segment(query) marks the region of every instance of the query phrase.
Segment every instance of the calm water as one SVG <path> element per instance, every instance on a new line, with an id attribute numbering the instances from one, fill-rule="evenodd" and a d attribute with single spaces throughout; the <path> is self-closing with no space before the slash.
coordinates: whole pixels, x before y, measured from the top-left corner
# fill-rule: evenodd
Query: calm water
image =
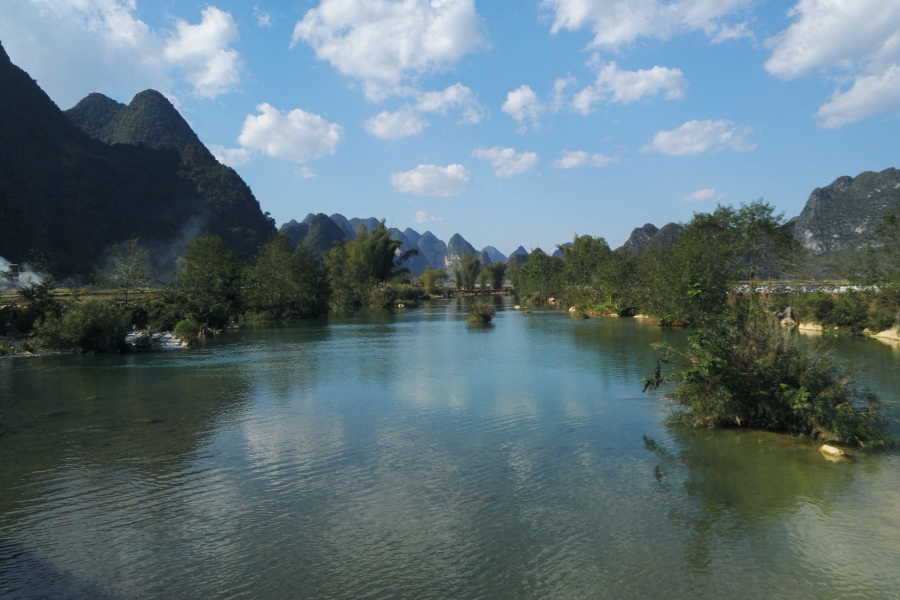
<path id="1" fill-rule="evenodd" d="M 426 308 L 229 334 L 195 350 L 143 356 L 18 358 L 0 361 L 0 598 L 734 598 L 900 598 L 900 451 L 860 454 L 840 463 L 827 462 L 811 443 L 754 432 L 714 432 L 667 428 L 658 397 L 640 395 L 640 377 L 653 369 L 653 341 L 683 342 L 684 334 L 624 319 L 575 320 L 556 312 L 526 314 L 504 307 L 490 327 L 468 325 L 455 303 L 436 301 Z M 895 416 L 900 378 L 900 351 L 874 340 L 840 341 L 838 353 L 864 362 L 867 382 L 891 399 Z"/>

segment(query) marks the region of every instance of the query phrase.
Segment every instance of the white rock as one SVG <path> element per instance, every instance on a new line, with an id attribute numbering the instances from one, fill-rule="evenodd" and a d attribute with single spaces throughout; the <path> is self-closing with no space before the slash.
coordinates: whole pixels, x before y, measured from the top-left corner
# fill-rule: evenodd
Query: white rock
<path id="1" fill-rule="evenodd" d="M 844 456 L 845 454 L 841 449 L 828 445 L 824 445 L 819 449 L 822 453 L 837 457 L 840 456 Z"/>

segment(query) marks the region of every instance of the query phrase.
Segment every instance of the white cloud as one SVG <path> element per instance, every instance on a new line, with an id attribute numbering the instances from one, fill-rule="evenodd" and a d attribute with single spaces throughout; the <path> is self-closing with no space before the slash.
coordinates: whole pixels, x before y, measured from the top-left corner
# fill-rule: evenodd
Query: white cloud
<path id="1" fill-rule="evenodd" d="M 439 91 L 421 93 L 416 106 L 419 111 L 429 113 L 438 113 L 444 115 L 452 108 L 464 110 L 458 124 L 478 124 L 484 116 L 486 110 L 477 100 L 475 93 L 469 88 L 458 83 Z"/>
<path id="2" fill-rule="evenodd" d="M 578 81 L 573 76 L 569 75 L 564 78 L 557 78 L 554 83 L 554 98 L 550 108 L 554 112 L 559 111 L 566 103 L 565 89 L 569 86 L 574 84 Z"/>
<path id="3" fill-rule="evenodd" d="M 688 202 L 697 201 L 703 201 L 711 199 L 716 197 L 716 190 L 713 188 L 705 188 L 693 192 L 684 197 L 683 200 Z"/>
<path id="4" fill-rule="evenodd" d="M 592 109 L 593 104 L 598 102 L 619 103 L 626 104 L 663 94 L 666 100 L 680 100 L 684 98 L 688 84 L 681 70 L 657 66 L 645 70 L 629 71 L 622 69 L 614 62 L 600 66 L 595 84 L 586 87 L 573 98 L 573 106 L 583 114 L 588 114 Z"/>
<path id="5" fill-rule="evenodd" d="M 751 0 L 685 0 L 670 2 L 659 0 L 543 0 L 541 6 L 553 12 L 554 17 L 550 32 L 555 34 L 562 30 L 575 31 L 584 28 L 590 28 L 595 36 L 589 46 L 616 49 L 623 45 L 634 43 L 639 37 L 666 38 L 677 33 L 700 30 L 712 37 L 728 25 L 721 23 L 723 18 L 751 3 Z"/>
<path id="6" fill-rule="evenodd" d="M 431 215 L 425 211 L 417 211 L 415 219 L 417 223 L 424 223 L 429 222 L 442 221 L 444 218 Z"/>
<path id="7" fill-rule="evenodd" d="M 423 119 L 408 105 L 395 112 L 383 111 L 365 122 L 365 130 L 375 136 L 383 139 L 396 140 L 405 137 L 420 134 L 428 123 Z"/>
<path id="8" fill-rule="evenodd" d="M 820 107 L 816 115 L 820 120 L 820 126 L 828 128 L 836 128 L 884 112 L 900 112 L 900 65 L 894 65 L 881 74 L 857 77 L 850 89 L 844 92 L 836 92 L 830 101 Z"/>
<path id="9" fill-rule="evenodd" d="M 831 100 L 820 108 L 817 114 L 823 127 L 838 127 L 879 113 L 900 111 L 900 87 L 897 83 L 897 74 L 900 67 L 900 3 L 894 0 L 801 0 L 787 13 L 796 19 L 786 30 L 766 41 L 773 53 L 765 65 L 770 73 L 783 79 L 791 79 L 814 71 L 837 72 L 844 81 L 849 76 L 853 83 L 846 91 L 836 90 Z"/>
<path id="10" fill-rule="evenodd" d="M 730 120 L 707 120 L 701 121 L 691 120 L 674 130 L 658 132 L 650 144 L 644 147 L 643 151 L 655 151 L 674 156 L 694 155 L 708 152 L 713 153 L 728 148 L 738 152 L 752 151 L 757 145 L 746 141 L 751 131 L 748 127 L 735 126 Z"/>
<path id="11" fill-rule="evenodd" d="M 312 170 L 305 166 L 301 167 L 295 171 L 298 176 L 303 179 L 307 179 L 316 177 L 315 173 Z"/>
<path id="12" fill-rule="evenodd" d="M 190 25 L 182 20 L 174 20 L 174 31 L 154 30 L 136 16 L 135 0 L 2 0 L 0 4 L 0 38 L 15 62 L 39 81 L 41 85 L 60 106 L 70 106 L 89 93 L 99 90 L 120 98 L 129 98 L 137 92 L 152 87 L 170 95 L 178 87 L 173 75 L 182 75 L 197 96 L 211 97 L 233 89 L 241 80 L 241 56 L 228 46 L 237 38 L 237 27 L 229 13 L 210 5 L 204 10 L 200 25 Z"/>
<path id="13" fill-rule="evenodd" d="M 458 83 L 439 91 L 420 93 L 415 105 L 407 104 L 394 112 L 384 111 L 366 121 L 365 128 L 371 134 L 381 138 L 394 140 L 421 133 L 429 123 L 421 117 L 421 113 L 434 113 L 445 115 L 452 109 L 463 111 L 456 124 L 478 124 L 485 115 L 485 108 L 477 101 L 476 94 L 469 88 Z"/>
<path id="14" fill-rule="evenodd" d="M 238 38 L 238 26 L 229 13 L 208 5 L 202 12 L 201 24 L 192 25 L 183 20 L 175 20 L 176 34 L 165 43 L 164 56 L 170 64 L 185 70 L 186 74 L 185 78 L 194 86 L 194 93 L 200 97 L 213 98 L 233 89 L 240 83 L 243 64 L 237 51 L 227 47 Z"/>
<path id="15" fill-rule="evenodd" d="M 517 89 L 508 93 L 507 98 L 500 109 L 511 116 L 520 123 L 519 132 L 525 132 L 528 127 L 526 121 L 530 120 L 533 129 L 539 128 L 539 122 L 540 114 L 544 112 L 545 108 L 534 91 L 528 85 L 522 85 Z"/>
<path id="16" fill-rule="evenodd" d="M 492 147 L 494 148 L 478 148 L 473 151 L 473 156 L 480 159 L 489 161 L 495 168 L 495 174 L 499 177 L 507 178 L 530 171 L 536 167 L 539 161 L 538 155 L 533 152 L 526 152 L 518 153 L 512 148 Z"/>
<path id="17" fill-rule="evenodd" d="M 443 70 L 455 64 L 462 56 L 479 48 L 484 42 L 481 19 L 475 10 L 475 0 L 322 0 L 316 8 L 310 9 L 294 28 L 292 46 L 303 40 L 315 49 L 317 59 L 329 61 L 340 73 L 362 80 L 366 96 L 372 101 L 403 92 L 405 83 L 427 72 Z"/>
<path id="18" fill-rule="evenodd" d="M 563 157 L 553 162 L 554 168 L 569 169 L 585 166 L 600 167 L 619 162 L 619 157 L 614 157 L 606 156 L 602 154 L 594 154 L 592 155 L 585 151 L 563 151 Z"/>
<path id="19" fill-rule="evenodd" d="M 751 38 L 755 37 L 753 33 L 746 22 L 737 24 L 733 27 L 726 24 L 723 24 L 719 29 L 715 36 L 711 39 L 711 43 L 716 44 L 722 43 L 728 40 L 734 40 L 747 37 Z"/>
<path id="20" fill-rule="evenodd" d="M 267 12 L 262 10 L 255 6 L 254 5 L 253 11 L 257 21 L 258 27 L 272 27 L 271 15 Z"/>
<path id="21" fill-rule="evenodd" d="M 245 149 L 261 152 L 269 156 L 300 163 L 313 159 L 333 154 L 342 136 L 342 128 L 338 125 L 327 121 L 320 116 L 300 109 L 295 109 L 284 115 L 266 102 L 255 107 L 263 114 L 257 115 L 248 115 L 238 140 Z"/>
<path id="22" fill-rule="evenodd" d="M 214 144 L 209 144 L 208 149 L 220 163 L 233 168 L 248 163 L 252 158 L 252 152 L 245 148 L 227 148 L 223 146 Z"/>
<path id="23" fill-rule="evenodd" d="M 391 173 L 390 181 L 395 190 L 401 192 L 407 192 L 421 196 L 440 196 L 445 197 L 460 194 L 471 181 L 469 169 L 460 164 L 453 164 L 443 167 L 432 165 L 420 165 L 411 171 Z"/>

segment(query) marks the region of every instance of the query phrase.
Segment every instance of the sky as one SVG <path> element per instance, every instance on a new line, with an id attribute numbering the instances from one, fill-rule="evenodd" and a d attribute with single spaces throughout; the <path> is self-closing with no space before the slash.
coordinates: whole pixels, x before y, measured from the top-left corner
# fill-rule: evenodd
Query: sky
<path id="1" fill-rule="evenodd" d="M 313 213 L 384 218 L 389 226 L 431 231 L 445 241 L 458 232 L 478 249 L 491 244 L 507 254 L 518 246 L 550 248 L 583 234 L 602 236 L 616 248 L 636 226 L 687 221 L 697 211 L 764 198 L 789 218 L 798 215 L 812 190 L 843 176 L 895 167 L 900 129 L 900 6 L 899 0 L 518 0 L 320 0 L 199 3 L 179 0 L 3 0 L 0 4 L 0 39 L 10 56 L 65 110 L 93 91 L 126 103 L 142 89 L 164 92 L 220 161 L 235 168 L 278 224 Z"/>

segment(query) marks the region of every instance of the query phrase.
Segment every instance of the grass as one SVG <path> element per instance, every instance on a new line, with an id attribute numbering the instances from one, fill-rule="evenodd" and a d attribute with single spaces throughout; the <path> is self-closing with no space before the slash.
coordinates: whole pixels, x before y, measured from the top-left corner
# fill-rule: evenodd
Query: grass
<path id="1" fill-rule="evenodd" d="M 483 303 L 476 303 L 471 307 L 467 322 L 472 323 L 489 323 L 496 314 L 496 309 L 491 305 Z"/>

